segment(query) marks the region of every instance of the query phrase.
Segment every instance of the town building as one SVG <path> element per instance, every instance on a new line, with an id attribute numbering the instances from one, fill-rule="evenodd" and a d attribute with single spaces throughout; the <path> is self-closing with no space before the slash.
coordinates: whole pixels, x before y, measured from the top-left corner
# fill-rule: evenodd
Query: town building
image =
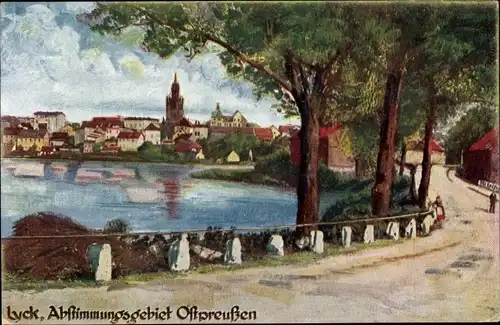
<path id="1" fill-rule="evenodd" d="M 283 138 L 290 138 L 301 128 L 298 126 L 288 124 L 290 125 L 283 125 L 278 127 L 278 129 L 280 133 L 280 137 Z"/>
<path id="2" fill-rule="evenodd" d="M 174 132 L 173 139 L 174 141 L 178 139 L 182 136 L 186 136 L 187 134 L 189 140 L 193 142 L 202 139 L 207 139 L 209 132 L 209 127 L 207 124 L 203 124 L 198 121 L 190 121 L 187 117 L 183 117 L 174 128 Z"/>
<path id="3" fill-rule="evenodd" d="M 16 136 L 16 150 L 28 150 L 32 148 L 36 148 L 36 151 L 41 151 L 42 147 L 49 145 L 49 134 L 46 132 L 38 130 L 26 130 L 22 129 Z"/>
<path id="4" fill-rule="evenodd" d="M 84 140 L 82 144 L 82 152 L 85 153 L 92 153 L 93 151 L 93 147 L 95 143 L 94 141 L 88 140 Z"/>
<path id="5" fill-rule="evenodd" d="M 68 146 L 69 142 L 69 137 L 68 133 L 64 132 L 53 132 L 50 138 L 49 145 L 57 150 L 63 147 Z"/>
<path id="6" fill-rule="evenodd" d="M 416 139 L 406 142 L 406 151 L 405 162 L 410 164 L 419 165 L 421 164 L 423 159 L 424 141 L 420 139 Z M 432 138 L 431 145 L 431 164 L 439 165 L 443 165 L 445 162 L 445 150 Z"/>
<path id="7" fill-rule="evenodd" d="M 354 160 L 343 152 L 342 147 L 342 128 L 339 124 L 328 127 L 320 128 L 319 134 L 320 140 L 318 155 L 319 155 L 319 160 L 323 162 L 325 166 L 333 170 L 351 173 L 355 171 L 355 164 Z M 298 167 L 300 164 L 300 159 L 301 149 L 299 133 L 297 132 L 290 138 L 290 160 L 293 166 Z"/>
<path id="8" fill-rule="evenodd" d="M 255 135 L 254 130 L 254 128 L 248 127 L 241 128 L 227 127 L 212 127 L 211 125 L 209 132 L 209 136 L 208 141 L 211 142 L 217 141 L 225 137 L 230 134 L 237 133 L 253 136 Z"/>
<path id="9" fill-rule="evenodd" d="M 55 132 L 61 129 L 65 125 L 66 119 L 66 115 L 62 112 L 58 111 L 52 112 L 48 112 L 38 111 L 33 114 L 35 118 L 35 124 L 47 123 L 47 128 L 48 132 Z"/>
<path id="10" fill-rule="evenodd" d="M 497 127 L 487 133 L 463 153 L 463 173 L 465 178 L 470 181 L 477 184 L 480 181 L 484 181 L 499 185 L 500 185 L 499 160 L 499 128 Z"/>
<path id="11" fill-rule="evenodd" d="M 117 138 L 119 133 L 120 133 L 120 125 L 116 124 L 110 124 L 105 127 L 105 135 L 106 139 L 115 139 Z"/>
<path id="12" fill-rule="evenodd" d="M 145 141 L 148 141 L 156 145 L 160 144 L 161 142 L 161 128 L 156 125 L 152 123 L 151 123 L 144 129 L 143 133 L 145 137 Z"/>
<path id="13" fill-rule="evenodd" d="M 258 137 L 261 141 L 270 141 L 274 139 L 274 137 L 273 130 L 270 128 L 253 128 L 254 132 L 254 135 Z"/>
<path id="14" fill-rule="evenodd" d="M 121 149 L 121 151 L 137 151 L 138 149 L 145 141 L 144 135 L 140 132 L 136 132 L 132 131 L 133 132 L 120 132 L 117 138 L 117 144 Z"/>
<path id="15" fill-rule="evenodd" d="M 171 89 L 170 94 L 166 96 L 165 107 L 165 120 L 160 127 L 162 128 L 161 132 L 164 137 L 162 140 L 166 138 L 173 139 L 175 131 L 175 127 L 181 120 L 184 116 L 184 99 L 180 93 L 180 85 L 177 78 L 177 73 L 175 73 L 173 82 L 171 85 Z"/>
<path id="16" fill-rule="evenodd" d="M 248 126 L 248 122 L 245 117 L 240 113 L 242 112 L 237 111 L 232 115 L 224 115 L 221 110 L 220 103 L 217 103 L 215 111 L 212 114 L 209 123 L 211 127 L 225 127 L 240 128 L 244 128 Z"/>
<path id="17" fill-rule="evenodd" d="M 154 124 L 155 126 L 159 127 L 160 123 L 159 124 L 159 119 L 146 117 L 127 117 L 123 119 L 123 125 L 124 127 L 134 131 L 141 132 L 147 128 L 150 124 Z"/>
<path id="18" fill-rule="evenodd" d="M 60 129 L 59 132 L 64 132 L 68 134 L 68 136 L 75 136 L 75 131 L 71 125 L 66 125 Z"/>

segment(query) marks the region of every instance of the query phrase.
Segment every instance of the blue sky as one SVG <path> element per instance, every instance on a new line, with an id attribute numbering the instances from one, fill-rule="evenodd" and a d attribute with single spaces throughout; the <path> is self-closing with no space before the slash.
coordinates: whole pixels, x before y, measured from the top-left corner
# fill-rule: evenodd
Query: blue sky
<path id="1" fill-rule="evenodd" d="M 276 102 L 271 99 L 256 101 L 248 84 L 228 79 L 215 53 L 207 54 L 188 63 L 180 53 L 166 61 L 150 53 L 145 53 L 136 46 L 92 33 L 89 28 L 76 20 L 75 15 L 92 9 L 92 2 L 61 3 L 4 3 L 0 4 L 1 48 L 1 115 L 28 115 L 37 110 L 63 110 L 71 121 L 87 119 L 92 116 L 127 115 L 161 117 L 164 113 L 165 97 L 170 88 L 174 72 L 177 72 L 185 102 L 185 111 L 190 118 L 206 120 L 218 101 L 226 114 L 239 109 L 249 120 L 263 125 L 297 123 L 297 120 L 285 120 L 270 107 Z"/>

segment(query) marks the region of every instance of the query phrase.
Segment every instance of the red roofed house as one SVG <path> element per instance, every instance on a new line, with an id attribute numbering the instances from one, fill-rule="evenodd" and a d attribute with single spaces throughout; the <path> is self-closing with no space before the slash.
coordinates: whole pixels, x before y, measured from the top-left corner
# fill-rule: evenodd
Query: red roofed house
<path id="1" fill-rule="evenodd" d="M 173 139 L 175 141 L 181 136 L 185 135 L 189 135 L 190 141 L 196 141 L 200 139 L 207 139 L 208 137 L 209 128 L 207 124 L 203 124 L 198 121 L 190 121 L 188 118 L 184 117 L 174 126 L 174 130 Z"/>
<path id="2" fill-rule="evenodd" d="M 182 153 L 191 152 L 196 153 L 202 149 L 202 146 L 196 142 L 187 141 L 183 140 L 179 140 L 175 147 L 176 152 Z"/>
<path id="3" fill-rule="evenodd" d="M 499 129 L 497 127 L 487 133 L 467 150 L 463 154 L 463 169 L 465 178 L 475 183 L 482 180 L 496 184 L 500 184 L 499 163 L 499 148 L 498 143 Z"/>
<path id="4" fill-rule="evenodd" d="M 145 142 L 145 138 L 142 132 L 120 132 L 117 138 L 117 144 L 121 149 L 123 151 L 137 151 L 138 148 Z"/>
<path id="5" fill-rule="evenodd" d="M 254 133 L 260 140 L 265 141 L 270 141 L 274 138 L 273 133 L 271 128 L 254 128 Z"/>
<path id="6" fill-rule="evenodd" d="M 407 145 L 405 161 L 410 164 L 419 165 L 422 163 L 423 156 L 424 142 L 423 140 L 418 140 L 414 141 L 408 141 Z M 445 165 L 445 150 L 433 139 L 431 143 L 431 164 L 440 165 Z"/>
<path id="7" fill-rule="evenodd" d="M 343 153 L 341 149 L 341 136 L 342 127 L 338 124 L 333 126 L 320 128 L 320 135 L 319 158 L 327 167 L 334 170 L 354 172 L 355 166 L 354 160 Z M 300 151 L 301 153 L 299 132 L 295 132 L 291 138 L 290 147 L 290 159 L 292 164 L 296 167 L 298 167 L 300 163 Z"/>
<path id="8" fill-rule="evenodd" d="M 111 153 L 115 154 L 119 152 L 121 148 L 118 146 L 104 146 L 101 150 L 102 153 Z"/>
<path id="9" fill-rule="evenodd" d="M 281 134 L 281 136 L 288 137 L 289 137 L 293 136 L 298 129 L 300 129 L 298 126 L 294 125 L 280 125 L 278 129 Z"/>

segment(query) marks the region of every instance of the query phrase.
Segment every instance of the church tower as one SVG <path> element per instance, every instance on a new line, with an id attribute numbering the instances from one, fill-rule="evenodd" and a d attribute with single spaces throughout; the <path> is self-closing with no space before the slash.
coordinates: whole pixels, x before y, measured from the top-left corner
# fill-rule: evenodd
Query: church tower
<path id="1" fill-rule="evenodd" d="M 180 94 L 180 85 L 177 78 L 177 73 L 174 74 L 174 80 L 172 84 L 170 94 L 166 98 L 165 115 L 166 135 L 169 139 L 173 136 L 174 130 L 175 125 L 184 117 L 184 109 L 183 111 L 184 98 Z"/>

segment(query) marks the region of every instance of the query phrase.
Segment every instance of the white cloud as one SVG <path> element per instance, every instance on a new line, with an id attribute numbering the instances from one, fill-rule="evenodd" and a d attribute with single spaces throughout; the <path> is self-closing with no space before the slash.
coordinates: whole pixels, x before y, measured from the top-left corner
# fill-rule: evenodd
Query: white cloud
<path id="1" fill-rule="evenodd" d="M 120 44 L 110 38 L 91 33 L 88 27 L 76 21 L 75 15 L 91 9 L 93 3 L 4 3 L 1 10 L 2 44 L 1 61 L 2 65 L 1 86 L 1 102 L 2 114 L 27 115 L 39 109 L 64 110 L 70 120 L 87 119 L 93 115 L 110 115 L 115 114 L 162 117 L 164 113 L 165 97 L 169 91 L 174 72 L 177 72 L 185 102 L 185 111 L 189 117 L 206 120 L 218 101 L 227 114 L 239 109 L 251 121 L 266 125 L 298 122 L 286 120 L 270 109 L 275 100 L 271 99 L 256 101 L 248 84 L 233 81 L 228 79 L 215 52 L 195 59 L 189 64 L 181 52 L 165 61 L 150 53 L 145 53 L 138 48 Z"/>

